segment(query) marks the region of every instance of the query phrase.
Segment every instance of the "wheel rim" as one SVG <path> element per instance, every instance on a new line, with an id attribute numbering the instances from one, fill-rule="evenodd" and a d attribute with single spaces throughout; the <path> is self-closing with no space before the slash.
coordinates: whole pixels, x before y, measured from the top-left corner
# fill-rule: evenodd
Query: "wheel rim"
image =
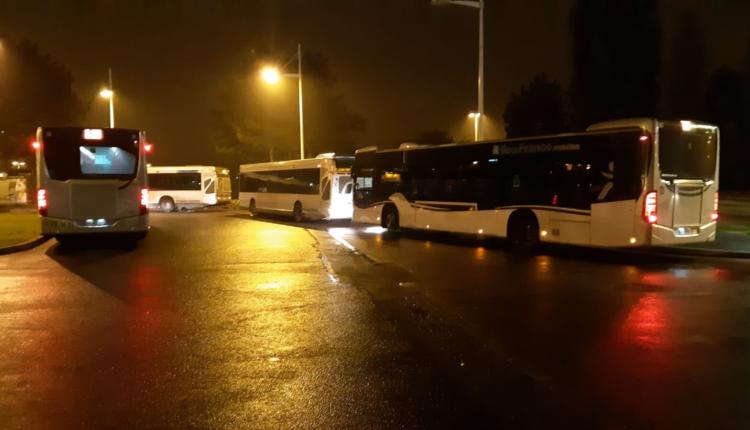
<path id="1" fill-rule="evenodd" d="M 389 212 L 386 218 L 386 227 L 389 229 L 395 229 L 396 225 L 395 219 L 395 215 L 393 212 Z"/>

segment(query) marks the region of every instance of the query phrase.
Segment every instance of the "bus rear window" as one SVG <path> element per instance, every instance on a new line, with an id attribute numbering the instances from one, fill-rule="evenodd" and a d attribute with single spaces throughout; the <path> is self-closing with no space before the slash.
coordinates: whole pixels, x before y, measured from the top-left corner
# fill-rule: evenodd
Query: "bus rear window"
<path id="1" fill-rule="evenodd" d="M 659 163 L 662 177 L 666 179 L 694 179 L 713 180 L 715 175 L 718 137 L 714 128 L 696 128 L 686 132 L 679 126 L 669 125 L 659 129 Z"/>
<path id="2" fill-rule="evenodd" d="M 126 175 L 134 172 L 136 163 L 136 155 L 115 147 L 79 146 L 80 158 L 80 167 L 82 175 Z"/>
<path id="3" fill-rule="evenodd" d="M 91 133 L 86 134 L 86 130 L 79 128 L 45 128 L 42 132 L 44 161 L 50 178 L 56 180 L 83 179 L 118 179 L 129 180 L 135 177 L 138 168 L 139 146 L 139 132 L 135 130 L 109 129 L 104 129 L 92 139 Z"/>

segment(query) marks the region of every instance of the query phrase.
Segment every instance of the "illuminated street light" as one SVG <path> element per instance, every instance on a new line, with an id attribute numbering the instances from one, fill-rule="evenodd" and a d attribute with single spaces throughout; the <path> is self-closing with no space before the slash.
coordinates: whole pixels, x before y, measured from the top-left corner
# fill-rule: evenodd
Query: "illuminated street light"
<path id="1" fill-rule="evenodd" d="M 298 73 L 284 73 L 283 77 L 296 78 L 298 81 L 298 93 L 299 115 L 300 143 L 300 159 L 304 159 L 304 123 L 303 104 L 302 67 L 301 46 L 298 42 L 297 53 Z M 261 72 L 261 77 L 267 84 L 274 85 L 278 83 L 282 74 L 278 68 L 269 66 L 262 69 Z"/>
<path id="2" fill-rule="evenodd" d="M 11 165 L 17 169 L 20 169 L 27 166 L 25 161 L 19 161 L 13 160 L 11 163 Z"/>
<path id="3" fill-rule="evenodd" d="M 479 23 L 478 64 L 478 85 L 477 108 L 477 112 L 479 116 L 477 119 L 477 136 L 475 140 L 479 140 L 483 139 L 483 128 L 482 126 L 484 114 L 484 0 L 431 0 L 432 6 L 442 6 L 453 5 L 469 7 L 479 10 Z"/>
<path id="4" fill-rule="evenodd" d="M 261 76 L 263 80 L 267 83 L 272 85 L 276 85 L 280 80 L 280 73 L 276 67 L 266 66 L 268 67 L 263 68 L 261 72 Z"/>
<path id="5" fill-rule="evenodd" d="M 480 119 L 482 115 L 476 112 L 472 112 L 468 114 L 468 118 L 469 118 L 474 120 L 474 140 L 475 142 L 479 140 L 479 127 Z"/>
<path id="6" fill-rule="evenodd" d="M 99 92 L 99 96 L 103 98 L 108 99 L 109 103 L 109 118 L 110 128 L 115 128 L 114 109 L 114 92 L 112 82 L 112 71 L 110 67 L 108 73 L 109 79 L 109 84 L 108 88 L 104 88 Z"/>

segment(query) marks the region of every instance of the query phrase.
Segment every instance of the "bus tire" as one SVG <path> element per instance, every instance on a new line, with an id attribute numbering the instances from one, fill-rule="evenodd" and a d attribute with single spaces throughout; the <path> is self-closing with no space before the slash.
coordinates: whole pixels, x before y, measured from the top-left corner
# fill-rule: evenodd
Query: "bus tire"
<path id="1" fill-rule="evenodd" d="M 251 200 L 249 204 L 249 211 L 252 217 L 253 215 L 253 217 L 257 216 L 257 208 L 256 203 L 254 199 L 251 199 Z"/>
<path id="2" fill-rule="evenodd" d="M 508 221 L 507 230 L 507 238 L 514 250 L 522 252 L 531 252 L 539 245 L 539 226 L 537 218 L 531 210 L 517 210 L 511 214 Z"/>
<path id="3" fill-rule="evenodd" d="M 161 211 L 166 212 L 171 212 L 175 211 L 176 207 L 174 200 L 170 197 L 162 197 L 159 201 L 159 207 Z"/>
<path id="4" fill-rule="evenodd" d="M 388 204 L 384 206 L 381 217 L 381 226 L 391 232 L 399 230 L 400 225 L 399 222 L 399 216 L 398 209 L 394 206 L 396 205 Z"/>
<path id="5" fill-rule="evenodd" d="M 293 216 L 294 222 L 299 223 L 303 222 L 304 221 L 303 208 L 301 202 L 297 201 L 296 201 L 293 208 Z"/>

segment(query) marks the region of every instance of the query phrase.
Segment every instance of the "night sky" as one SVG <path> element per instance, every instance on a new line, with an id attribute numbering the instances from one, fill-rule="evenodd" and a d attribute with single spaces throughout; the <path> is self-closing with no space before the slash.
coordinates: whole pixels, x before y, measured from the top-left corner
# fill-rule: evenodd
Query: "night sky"
<path id="1" fill-rule="evenodd" d="M 293 54 L 297 42 L 326 56 L 337 79 L 337 88 L 350 110 L 366 118 L 366 129 L 357 135 L 357 146 L 393 146 L 425 131 L 446 130 L 458 138 L 466 138 L 472 130 L 465 115 L 476 108 L 477 11 L 461 7 L 431 7 L 428 0 L 272 0 L 240 1 L 204 0 L 72 0 L 68 1 L 0 0 L 0 34 L 30 39 L 72 71 L 78 96 L 90 104 L 87 124 L 106 126 L 106 103 L 95 95 L 106 82 L 107 66 L 114 69 L 118 126 L 145 129 L 158 148 L 155 163 L 202 163 L 210 143 L 209 111 L 219 103 L 220 83 L 236 74 L 237 58 L 255 49 L 275 52 L 286 59 Z M 521 1 L 487 0 L 486 33 L 486 110 L 493 124 L 500 120 L 508 96 L 541 71 L 567 86 L 570 75 L 570 42 L 568 34 L 568 15 L 572 1 L 525 0 Z M 696 8 L 709 46 L 710 72 L 718 65 L 741 66 L 750 41 L 750 1 L 730 1 L 662 0 L 664 55 L 669 55 L 676 18 L 684 7 Z M 492 129 L 490 137 L 502 135 L 502 126 Z M 305 102 L 307 111 L 317 107 Z"/>

